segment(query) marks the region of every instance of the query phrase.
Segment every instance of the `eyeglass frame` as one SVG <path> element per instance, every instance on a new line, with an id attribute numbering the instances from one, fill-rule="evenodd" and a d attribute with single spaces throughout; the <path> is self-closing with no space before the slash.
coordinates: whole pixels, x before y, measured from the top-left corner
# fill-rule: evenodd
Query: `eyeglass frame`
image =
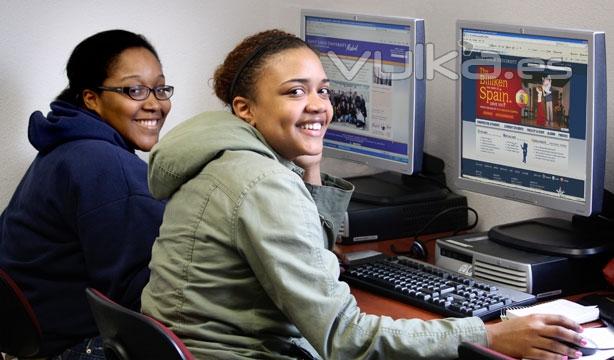
<path id="1" fill-rule="evenodd" d="M 144 85 L 135 85 L 137 86 L 121 87 L 113 87 L 101 86 L 97 87 L 98 90 L 109 91 L 126 95 L 133 100 L 138 101 L 143 101 L 147 99 L 152 92 L 156 99 L 162 101 L 169 100 L 174 93 L 174 86 L 168 85 L 157 86 L 152 88 Z M 130 90 L 136 88 L 143 89 L 147 89 L 147 94 L 141 99 L 136 99 L 130 94 Z M 162 88 L 166 88 L 170 89 L 171 94 L 166 98 L 161 99 L 157 96 L 156 89 L 160 89 Z"/>

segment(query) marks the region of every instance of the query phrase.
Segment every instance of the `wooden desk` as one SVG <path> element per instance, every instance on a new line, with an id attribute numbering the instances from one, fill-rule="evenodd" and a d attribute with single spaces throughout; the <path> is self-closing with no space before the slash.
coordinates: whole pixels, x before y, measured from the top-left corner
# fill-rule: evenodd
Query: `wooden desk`
<path id="1" fill-rule="evenodd" d="M 413 239 L 409 238 L 400 238 L 402 239 L 387 240 L 361 243 L 350 245 L 337 245 L 337 247 L 342 253 L 349 252 L 367 250 L 374 250 L 379 251 L 388 255 L 394 255 L 391 249 L 391 245 L 394 244 L 396 250 L 407 251 L 413 243 Z M 421 236 L 420 241 L 424 243 L 427 250 L 427 262 L 434 264 L 435 260 L 435 240 L 445 236 L 449 236 L 449 234 L 433 234 L 435 235 Z"/>

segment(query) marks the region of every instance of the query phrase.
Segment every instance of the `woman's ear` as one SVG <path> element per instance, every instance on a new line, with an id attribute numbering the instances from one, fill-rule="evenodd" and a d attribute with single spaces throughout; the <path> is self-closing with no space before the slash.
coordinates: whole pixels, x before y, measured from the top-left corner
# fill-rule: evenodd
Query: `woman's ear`
<path id="1" fill-rule="evenodd" d="M 232 107 L 235 115 L 251 125 L 255 127 L 256 123 L 255 118 L 253 114 L 252 109 L 253 104 L 249 99 L 239 96 L 238 96 L 233 99 L 232 103 Z"/>
<path id="2" fill-rule="evenodd" d="M 87 89 L 86 89 L 82 91 L 82 96 L 83 102 L 85 107 L 90 110 L 98 113 L 97 110 L 100 105 L 99 97 L 97 93 L 91 90 Z"/>

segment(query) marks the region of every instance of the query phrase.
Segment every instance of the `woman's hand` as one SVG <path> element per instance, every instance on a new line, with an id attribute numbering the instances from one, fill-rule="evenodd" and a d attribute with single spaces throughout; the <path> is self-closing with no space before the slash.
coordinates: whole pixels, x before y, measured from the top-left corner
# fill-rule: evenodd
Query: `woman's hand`
<path id="1" fill-rule="evenodd" d="M 583 338 L 580 334 L 582 327 L 566 317 L 557 315 L 530 315 L 504 321 L 494 324 L 486 325 L 488 335 L 489 347 L 496 351 L 513 357 L 531 359 L 541 359 L 545 360 L 554 359 L 578 358 L 582 355 L 576 350 L 565 345 L 557 340 L 580 344 Z"/>
<path id="2" fill-rule="evenodd" d="M 293 162 L 298 166 L 304 169 L 304 173 L 303 178 L 304 181 L 313 185 L 320 186 L 322 185 L 321 180 L 320 169 L 320 165 L 322 157 L 322 153 L 316 155 L 303 155 L 295 158 Z"/>

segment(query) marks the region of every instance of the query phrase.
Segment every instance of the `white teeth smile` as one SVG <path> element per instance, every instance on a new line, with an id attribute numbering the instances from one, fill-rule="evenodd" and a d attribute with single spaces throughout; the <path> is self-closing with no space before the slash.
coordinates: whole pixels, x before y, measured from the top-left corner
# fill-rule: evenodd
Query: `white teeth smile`
<path id="1" fill-rule="evenodd" d="M 319 130 L 322 128 L 322 124 L 320 123 L 309 123 L 301 126 L 302 129 L 313 130 Z"/>
<path id="2" fill-rule="evenodd" d="M 145 127 L 152 128 L 156 128 L 157 126 L 158 120 L 137 120 L 137 123 Z"/>

